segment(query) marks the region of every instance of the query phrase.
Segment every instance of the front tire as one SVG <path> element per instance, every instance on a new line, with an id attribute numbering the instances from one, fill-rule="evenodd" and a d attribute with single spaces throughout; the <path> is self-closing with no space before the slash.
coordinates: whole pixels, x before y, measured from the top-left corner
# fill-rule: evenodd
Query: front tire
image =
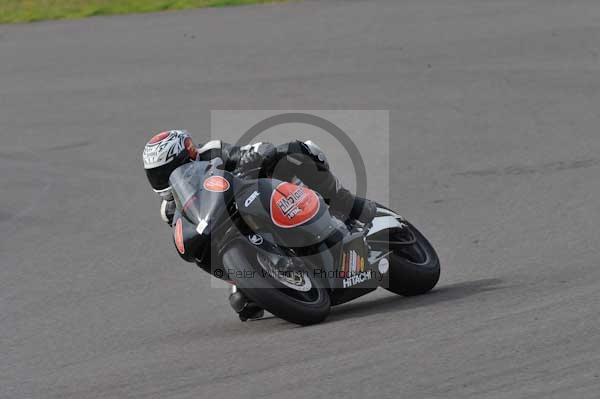
<path id="1" fill-rule="evenodd" d="M 244 295 L 264 309 L 276 316 L 292 323 L 303 325 L 315 324 L 323 321 L 329 315 L 331 303 L 328 290 L 320 279 L 315 278 L 308 273 L 305 274 L 310 280 L 311 288 L 306 292 L 297 291 L 282 284 L 266 272 L 259 263 L 258 256 L 261 250 L 255 246 L 250 247 L 248 243 L 242 240 L 234 240 L 223 253 L 223 264 L 230 279 Z"/>
<path id="2" fill-rule="evenodd" d="M 424 294 L 434 288 L 439 280 L 440 274 L 440 264 L 438 256 L 430 242 L 422 235 L 418 229 L 408 222 L 403 221 L 407 226 L 399 232 L 393 233 L 390 238 L 390 244 L 392 252 L 390 257 L 389 287 L 385 288 L 394 293 L 405 296 L 412 296 Z"/>

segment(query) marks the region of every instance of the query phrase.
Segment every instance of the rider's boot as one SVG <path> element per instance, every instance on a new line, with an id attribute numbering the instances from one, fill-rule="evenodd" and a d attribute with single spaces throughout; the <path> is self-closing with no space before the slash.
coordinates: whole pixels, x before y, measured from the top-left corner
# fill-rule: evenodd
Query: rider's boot
<path id="1" fill-rule="evenodd" d="M 347 214 L 348 218 L 354 220 L 358 220 L 364 224 L 368 224 L 375 218 L 377 210 L 376 202 L 353 195 L 351 192 L 341 186 L 331 197 L 330 204 L 331 208 L 335 211 L 338 211 L 345 215 Z"/>
<path id="2" fill-rule="evenodd" d="M 233 284 L 229 298 L 230 303 L 235 312 L 237 313 L 241 321 L 244 322 L 248 320 L 256 320 L 262 318 L 264 315 L 264 310 L 258 306 L 258 305 L 251 301 L 237 289 Z"/>

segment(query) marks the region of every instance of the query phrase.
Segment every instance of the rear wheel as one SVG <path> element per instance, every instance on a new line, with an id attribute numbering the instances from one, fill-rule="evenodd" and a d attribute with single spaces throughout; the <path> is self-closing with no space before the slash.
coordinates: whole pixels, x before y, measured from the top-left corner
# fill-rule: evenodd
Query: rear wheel
<path id="1" fill-rule="evenodd" d="M 405 296 L 411 296 L 423 294 L 433 289 L 439 280 L 440 274 L 440 264 L 438 256 L 429 241 L 410 223 L 403 222 L 408 226 L 392 234 L 391 239 L 392 253 L 390 256 L 391 263 L 389 285 L 388 290 L 397 294 Z"/>
<path id="2" fill-rule="evenodd" d="M 230 244 L 223 254 L 223 264 L 229 277 L 242 293 L 258 305 L 276 316 L 293 323 L 303 325 L 308 325 L 321 322 L 328 316 L 330 309 L 330 297 L 327 289 L 321 280 L 312 276 L 304 265 L 298 263 L 299 259 L 282 259 L 286 262 L 292 262 L 296 263 L 293 268 L 296 272 L 279 272 L 281 263 L 276 264 L 273 254 L 265 252 L 254 246 L 250 247 L 248 243 L 242 240 L 236 240 Z"/>

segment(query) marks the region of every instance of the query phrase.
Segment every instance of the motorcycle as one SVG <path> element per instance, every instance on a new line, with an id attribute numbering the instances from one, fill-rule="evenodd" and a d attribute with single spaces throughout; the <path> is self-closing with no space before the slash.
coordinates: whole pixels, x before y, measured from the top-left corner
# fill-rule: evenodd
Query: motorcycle
<path id="1" fill-rule="evenodd" d="M 399 295 L 410 296 L 426 293 L 437 284 L 440 274 L 440 263 L 434 248 L 415 226 L 392 210 L 378 204 L 377 216 L 369 225 L 350 221 L 332 211 L 320 195 L 297 181 L 293 183 L 246 173 L 232 173 L 225 170 L 221 158 L 210 161 L 191 162 L 180 167 L 171 173 L 170 182 L 177 209 L 173 219 L 173 240 L 179 254 L 186 261 L 195 263 L 205 271 L 232 284 L 254 303 L 276 316 L 293 323 L 304 325 L 319 323 L 327 317 L 331 307 L 348 302 L 381 287 Z"/>

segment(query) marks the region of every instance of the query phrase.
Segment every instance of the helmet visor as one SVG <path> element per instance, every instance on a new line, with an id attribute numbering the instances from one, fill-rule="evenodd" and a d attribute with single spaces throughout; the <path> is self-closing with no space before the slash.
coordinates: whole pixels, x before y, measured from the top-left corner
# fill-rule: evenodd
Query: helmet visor
<path id="1" fill-rule="evenodd" d="M 145 169 L 146 173 L 148 179 L 150 184 L 155 191 L 161 191 L 169 187 L 169 179 L 170 175 L 176 166 L 172 164 L 166 164 L 155 168 L 149 169 Z"/>

